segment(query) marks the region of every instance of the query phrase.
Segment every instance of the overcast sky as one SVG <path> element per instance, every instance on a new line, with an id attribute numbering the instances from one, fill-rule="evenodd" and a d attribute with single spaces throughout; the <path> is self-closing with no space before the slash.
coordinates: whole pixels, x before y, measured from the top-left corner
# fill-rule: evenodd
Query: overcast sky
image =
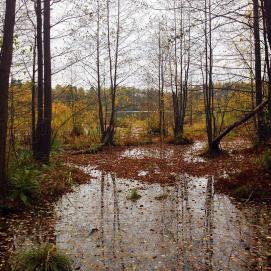
<path id="1" fill-rule="evenodd" d="M 73 84 L 87 88 L 95 84 L 95 54 L 96 6 L 97 0 L 89 0 L 85 1 L 77 0 L 70 1 L 63 0 L 52 5 L 52 45 L 53 67 L 53 85 L 60 84 Z M 158 72 L 157 67 L 156 55 L 158 50 L 157 34 L 159 23 L 171 23 L 173 16 L 173 1 L 145 0 L 121 0 L 121 49 L 119 75 L 119 82 L 123 85 L 139 87 L 147 87 L 151 77 L 155 78 Z M 240 51 L 248 58 L 251 49 L 247 41 L 250 37 L 245 25 L 227 18 L 236 16 L 233 11 L 237 10 L 241 13 L 245 13 L 248 7 L 240 9 L 247 1 L 241 1 L 213 0 L 213 28 L 214 80 L 223 82 L 243 80 L 250 73 L 241 56 Z M 18 13 L 18 24 L 15 30 L 19 37 L 15 52 L 15 57 L 13 73 L 15 78 L 20 78 L 28 81 L 31 68 L 31 56 L 29 52 L 33 42 L 33 35 L 27 26 L 29 22 L 24 19 L 26 11 L 21 9 Z M 194 10 L 191 16 L 192 24 L 192 58 L 190 79 L 194 85 L 202 83 L 200 64 L 200 60 L 203 54 L 203 26 L 201 22 L 204 14 L 202 8 L 204 4 L 202 0 L 189 0 L 190 6 Z M 107 75 L 107 50 L 102 50 L 102 65 Z M 183 8 L 184 18 L 187 18 L 188 6 L 187 0 L 183 0 Z M 113 30 L 115 23 L 114 0 L 112 0 L 112 20 L 111 25 Z M 102 7 L 106 4 L 106 0 L 100 0 Z M 176 6 L 180 7 L 182 0 L 178 0 Z M 105 85 L 108 85 L 108 76 L 106 76 Z M 23 71 L 27 65 L 29 73 Z M 114 32 L 110 41 L 114 42 Z M 219 17 L 215 14 L 228 15 Z M 25 0 L 21 0 L 19 5 Z"/>

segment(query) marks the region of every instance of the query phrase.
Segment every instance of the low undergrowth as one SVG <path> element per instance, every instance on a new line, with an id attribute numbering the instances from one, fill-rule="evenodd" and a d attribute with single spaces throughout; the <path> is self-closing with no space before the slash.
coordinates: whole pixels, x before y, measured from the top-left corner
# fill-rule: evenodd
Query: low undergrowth
<path id="1" fill-rule="evenodd" d="M 60 161 L 59 154 L 52 157 L 50 165 L 42 165 L 34 161 L 30 152 L 21 152 L 13 161 L 9 167 L 8 176 L 9 183 L 7 200 L 0 209 L 16 209 L 25 207 L 29 207 L 32 205 L 38 205 L 44 202 L 52 202 L 58 199 L 63 194 L 72 190 L 73 186 L 84 182 L 88 180 L 88 176 L 80 171 L 80 170 L 66 165 Z"/>
<path id="2" fill-rule="evenodd" d="M 33 201 L 38 198 L 38 197 L 40 193 L 40 184 L 37 180 L 37 177 L 39 173 L 39 171 L 34 169 L 28 169 L 24 167 L 16 169 L 16 170 L 12 175 L 10 178 L 10 185 L 9 198 L 13 201 L 20 201 L 25 205 L 29 205 Z"/>
<path id="3" fill-rule="evenodd" d="M 10 260 L 10 267 L 11 271 L 72 271 L 71 265 L 71 261 L 65 253 L 58 249 L 54 245 L 48 244 L 42 244 L 42 245 L 28 249 L 22 249 L 19 251 L 14 253 Z"/>

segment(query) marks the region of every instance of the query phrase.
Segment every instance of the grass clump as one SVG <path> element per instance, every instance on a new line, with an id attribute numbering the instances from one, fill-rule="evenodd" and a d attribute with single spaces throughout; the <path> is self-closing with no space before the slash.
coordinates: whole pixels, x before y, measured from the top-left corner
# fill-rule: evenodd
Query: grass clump
<path id="1" fill-rule="evenodd" d="M 139 193 L 137 188 L 133 188 L 130 192 L 130 194 L 128 198 L 133 201 L 135 201 L 141 198 L 141 195 Z"/>
<path id="2" fill-rule="evenodd" d="M 68 256 L 61 251 L 57 249 L 54 245 L 48 244 L 43 244 L 25 251 L 21 251 L 13 255 L 10 261 L 10 267 L 11 271 L 71 271 L 71 262 Z"/>

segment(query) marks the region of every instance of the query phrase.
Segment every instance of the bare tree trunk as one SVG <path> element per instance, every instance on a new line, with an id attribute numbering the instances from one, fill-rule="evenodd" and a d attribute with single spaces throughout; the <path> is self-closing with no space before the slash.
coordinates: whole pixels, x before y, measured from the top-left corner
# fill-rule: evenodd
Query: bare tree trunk
<path id="1" fill-rule="evenodd" d="M 37 40 L 38 74 L 38 115 L 36 131 L 35 135 L 34 152 L 34 158 L 38 161 L 44 163 L 48 163 L 50 154 L 51 146 L 52 128 L 51 130 L 52 112 L 52 99 L 51 76 L 51 59 L 50 22 L 50 0 L 44 0 L 44 7 L 43 12 L 44 22 L 42 22 L 42 11 L 41 0 L 37 0 L 36 10 L 37 20 Z"/>
<path id="2" fill-rule="evenodd" d="M 7 134 L 8 110 L 9 81 L 11 66 L 12 65 L 13 47 L 13 41 L 15 21 L 16 0 L 6 0 L 6 7 L 4 25 L 3 41 L 1 49 L 0 62 L 0 189 L 1 193 L 4 197 L 7 186 L 6 166 L 6 156 Z"/>
<path id="3" fill-rule="evenodd" d="M 253 58 L 254 52 L 253 54 L 254 49 L 253 38 L 253 29 L 250 29 L 250 38 L 249 36 L 250 44 L 250 77 L 250 81 L 251 99 L 251 107 L 252 111 L 254 110 L 255 106 L 255 101 L 254 86 L 255 88 L 254 81 L 253 62 Z M 257 128 L 257 122 L 256 115 L 254 115 L 253 118 L 253 124 L 256 131 Z"/>
<path id="4" fill-rule="evenodd" d="M 103 140 L 105 134 L 105 130 L 106 128 L 104 122 L 104 118 L 102 101 L 101 84 L 100 64 L 100 0 L 97 0 L 98 9 L 97 16 L 97 49 L 97 88 L 98 104 L 99 116 L 100 128 L 101 136 L 101 140 Z"/>
<path id="5" fill-rule="evenodd" d="M 267 33 L 269 45 L 271 49 L 271 15 L 270 17 L 271 11 L 271 4 L 270 0 L 264 0 L 264 15 L 266 22 Z"/>
<path id="6" fill-rule="evenodd" d="M 164 87 L 165 82 L 164 84 L 164 82 L 165 78 L 164 80 L 164 75 L 163 73 L 162 86 L 163 86 L 161 90 L 162 90 L 161 93 L 161 127 L 160 132 L 161 130 L 162 141 L 166 135 L 165 118 L 165 102 Z M 164 74 L 164 71 L 163 72 Z"/>
<path id="7" fill-rule="evenodd" d="M 180 15 L 180 19 L 179 34 L 177 28 L 177 24 L 176 1 L 174 1 L 174 39 L 173 43 L 174 57 L 174 87 L 172 87 L 172 96 L 174 115 L 174 141 L 177 143 L 183 143 L 184 123 L 186 114 L 187 104 L 188 82 L 188 75 L 190 64 L 190 48 L 188 48 L 187 55 L 187 63 L 184 55 L 186 54 L 185 49 L 185 30 L 184 22 L 183 5 L 183 1 L 181 1 Z M 189 44 L 188 47 L 190 47 L 190 10 L 188 10 L 189 21 L 188 30 L 188 40 Z M 171 84 L 173 81 L 171 79 Z"/>
<path id="8" fill-rule="evenodd" d="M 36 5 L 37 28 L 37 57 L 38 73 L 38 77 L 37 100 L 37 122 L 35 135 L 34 148 L 34 153 L 33 153 L 35 160 L 40 161 L 42 160 L 42 149 L 41 151 L 42 145 L 43 128 L 44 108 L 44 87 L 43 83 L 44 79 L 43 66 L 43 48 L 42 29 L 43 25 L 42 20 L 42 13 L 41 0 L 37 0 Z"/>
<path id="9" fill-rule="evenodd" d="M 180 83 L 179 95 L 177 95 L 179 107 L 179 109 L 178 116 L 179 114 L 178 132 L 177 137 L 182 137 L 183 135 L 183 125 L 182 120 L 184 108 L 183 109 L 184 99 L 184 84 L 183 79 L 184 67 L 183 69 L 184 58 L 183 54 L 184 48 L 184 38 L 183 19 L 183 0 L 181 0 L 180 19 L 180 30 L 179 28 L 180 34 L 179 32 L 180 38 L 179 37 L 180 43 L 180 80 L 179 85 Z"/>
<path id="10" fill-rule="evenodd" d="M 164 84 L 165 86 L 164 69 L 165 63 L 164 56 L 164 52 L 162 44 L 161 34 L 162 28 L 161 30 L 161 26 L 159 23 L 159 29 L 158 48 L 158 69 L 159 73 L 158 77 L 159 83 L 158 93 L 159 105 L 159 131 L 162 141 L 165 134 L 165 121 L 164 102 Z"/>
<path id="11" fill-rule="evenodd" d="M 43 123 L 44 127 L 43 140 L 43 151 L 42 162 L 47 163 L 49 162 L 51 147 L 51 143 L 52 129 L 51 125 L 52 119 L 52 94 L 51 63 L 51 42 L 50 38 L 51 34 L 50 13 L 50 0 L 44 0 L 44 119 Z"/>
<path id="12" fill-rule="evenodd" d="M 256 92 L 256 106 L 258 106 L 262 103 L 263 99 L 262 86 L 262 81 L 261 60 L 261 44 L 260 37 L 259 16 L 259 4 L 258 0 L 253 0 L 253 10 L 254 18 L 253 22 L 254 38 L 255 48 L 254 46 L 255 60 L 255 70 Z M 263 111 L 259 111 L 257 117 L 257 132 L 258 140 L 261 142 L 265 141 L 266 137 L 266 129 L 264 121 L 264 116 Z"/>
<path id="13" fill-rule="evenodd" d="M 118 0 L 117 7 L 117 20 L 116 41 L 114 59 L 113 61 L 112 56 L 112 52 L 110 36 L 110 11 L 109 0 L 107 2 L 107 26 L 108 44 L 109 64 L 110 68 L 111 102 L 111 113 L 108 127 L 107 127 L 104 138 L 103 139 L 103 144 L 106 145 L 114 145 L 114 137 L 116 129 L 115 125 L 116 111 L 116 98 L 117 84 L 118 66 L 119 50 L 120 28 L 120 0 Z"/>
<path id="14" fill-rule="evenodd" d="M 161 64 L 162 66 L 161 56 L 162 52 L 161 54 L 162 49 L 161 42 L 161 28 L 159 23 L 159 25 L 158 48 L 158 106 L 159 124 L 159 133 L 161 134 L 162 125 L 161 110 L 161 76 Z"/>
<path id="15" fill-rule="evenodd" d="M 212 26 L 212 2 L 213 1 L 209 0 L 208 14 L 209 26 L 209 71 L 209 91 L 210 105 L 211 103 L 210 109 L 211 107 L 210 115 L 210 119 L 212 127 L 212 137 L 215 137 L 217 133 L 216 121 L 214 113 L 214 93 L 213 74 L 213 58 L 212 31 L 213 31 Z"/>
<path id="16" fill-rule="evenodd" d="M 184 132 L 184 123 L 186 115 L 187 104 L 188 94 L 188 84 L 190 67 L 190 63 L 191 49 L 190 51 L 191 43 L 191 21 L 190 10 L 188 10 L 188 17 L 189 15 L 188 24 L 188 47 L 186 67 L 184 76 L 184 80 L 182 93 L 182 97 L 181 116 L 181 132 L 182 136 Z"/>
<path id="17" fill-rule="evenodd" d="M 174 136 L 175 140 L 180 137 L 181 132 L 180 121 L 181 123 L 180 108 L 180 100 L 179 102 L 181 87 L 182 89 L 182 62 L 181 65 L 181 71 L 180 69 L 181 78 L 180 82 L 181 86 L 179 88 L 178 77 L 178 72 L 179 74 L 178 67 L 177 46 L 177 41 L 178 37 L 177 30 L 177 22 L 176 5 L 176 1 L 174 1 L 174 81 L 175 85 L 174 92 L 172 97 L 173 101 L 174 119 Z M 180 48 L 182 45 L 180 41 L 180 43 Z M 182 59 L 182 52 L 180 55 Z M 179 39 L 180 37 L 181 39 L 181 33 L 180 35 Z"/>
<path id="18" fill-rule="evenodd" d="M 209 6 L 207 0 L 205 0 L 205 6 L 204 10 L 205 16 L 205 24 L 204 28 L 205 44 L 205 75 L 203 81 L 204 102 L 205 108 L 207 136 L 208 136 L 208 148 L 210 153 L 217 151 L 212 148 L 212 143 L 214 135 L 214 122 L 212 121 L 213 111 L 213 95 L 212 72 L 212 41 L 211 30 L 212 32 L 211 25 L 211 9 L 210 11 L 211 4 L 210 0 L 209 1 Z"/>
<path id="19" fill-rule="evenodd" d="M 34 154 L 35 150 L 36 131 L 36 46 L 36 35 L 35 33 L 35 38 L 33 50 L 33 57 L 32 76 L 32 84 L 31 91 L 32 95 L 31 106 L 31 122 L 32 144 L 32 151 Z"/>
<path id="20" fill-rule="evenodd" d="M 267 68 L 268 78 L 268 101 L 269 99 L 268 106 L 268 112 L 269 124 L 270 126 L 271 118 L 271 60 L 269 48 L 271 49 L 271 21 L 270 17 L 271 11 L 271 5 L 270 1 L 261 0 L 262 13 L 263 17 L 263 33 L 265 49 L 265 60 Z M 268 44 L 269 42 L 269 46 L 268 48 Z"/>

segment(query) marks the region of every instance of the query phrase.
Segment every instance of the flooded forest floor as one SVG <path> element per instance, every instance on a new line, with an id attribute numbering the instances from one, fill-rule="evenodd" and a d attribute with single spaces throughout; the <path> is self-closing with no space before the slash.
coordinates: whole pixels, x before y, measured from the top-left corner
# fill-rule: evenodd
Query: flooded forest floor
<path id="1" fill-rule="evenodd" d="M 63 157 L 64 161 L 70 165 L 87 166 L 92 169 L 95 168 L 107 172 L 112 172 L 117 176 L 115 177 L 141 180 L 148 183 L 157 183 L 167 185 L 172 185 L 179 181 L 179 174 L 187 174 L 195 177 L 210 176 L 214 176 L 216 189 L 240 200 L 271 201 L 271 171 L 265 169 L 263 165 L 263 158 L 266 151 L 266 147 L 253 148 L 248 140 L 238 139 L 232 141 L 225 141 L 222 145 L 223 154 L 212 158 L 206 158 L 203 154 L 206 149 L 206 145 L 202 140 L 197 140 L 192 144 L 184 145 L 162 144 L 160 143 L 135 147 L 116 147 L 107 149 L 94 155 L 67 155 Z"/>
<path id="2" fill-rule="evenodd" d="M 240 139 L 224 143 L 222 147 L 228 152 L 213 159 L 208 159 L 201 156 L 205 146 L 201 140 L 195 141 L 192 145 L 180 146 L 159 143 L 150 145 L 108 148 L 96 154 L 82 155 L 73 155 L 67 152 L 58 157 L 70 167 L 79 169 L 88 178 L 81 180 L 74 190 L 62 196 L 57 202 L 6 216 L 0 218 L 0 270 L 6 270 L 8 256 L 13 250 L 23 246 L 44 242 L 53 242 L 72 256 L 74 270 L 192 270 L 271 270 L 271 173 L 263 168 L 261 161 L 264 149 L 252 149 L 248 141 Z"/>

